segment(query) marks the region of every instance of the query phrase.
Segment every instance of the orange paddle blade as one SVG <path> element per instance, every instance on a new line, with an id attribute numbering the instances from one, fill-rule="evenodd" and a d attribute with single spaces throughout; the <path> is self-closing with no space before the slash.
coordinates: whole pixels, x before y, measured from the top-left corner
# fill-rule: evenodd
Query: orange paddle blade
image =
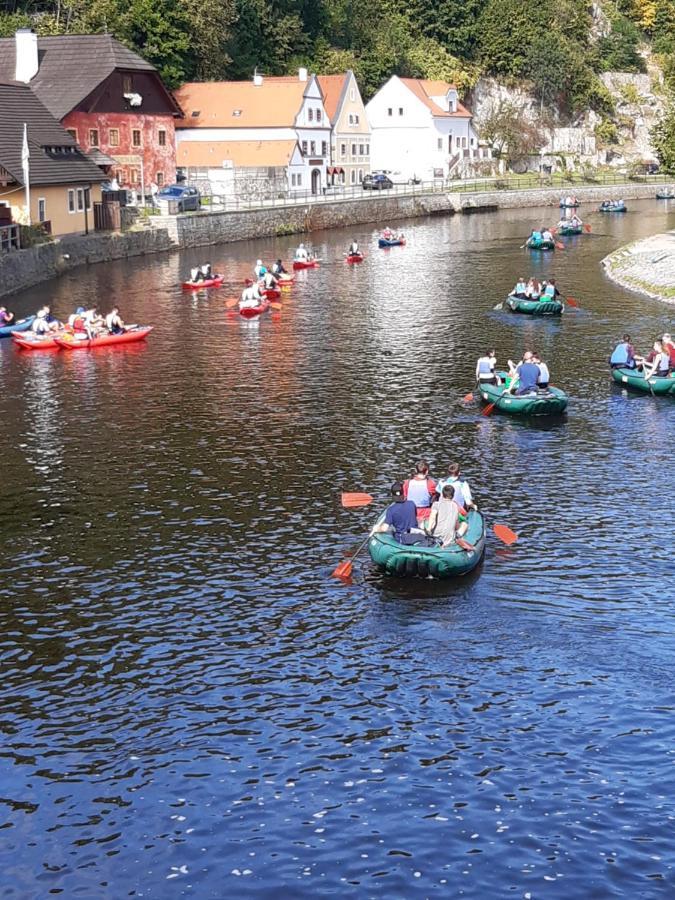
<path id="1" fill-rule="evenodd" d="M 489 403 L 482 411 L 482 415 L 488 417 L 486 416 L 490 416 L 496 405 L 496 403 Z"/>
<path id="2" fill-rule="evenodd" d="M 373 501 L 373 497 L 369 494 L 356 492 L 350 493 L 343 492 L 341 495 L 341 503 L 344 508 L 348 508 L 359 507 L 368 505 Z"/>
<path id="3" fill-rule="evenodd" d="M 555 244 L 556 249 L 560 250 L 564 250 L 565 249 L 565 245 L 563 243 L 556 241 Z"/>
<path id="4" fill-rule="evenodd" d="M 474 397 L 473 393 L 467 393 L 463 398 L 463 402 L 467 403 L 473 401 Z"/>
<path id="5" fill-rule="evenodd" d="M 590 234 L 592 230 L 591 225 L 587 223 L 582 227 L 584 227 L 584 231 L 588 234 Z"/>
<path id="6" fill-rule="evenodd" d="M 493 527 L 494 534 L 504 543 L 508 545 L 515 543 L 518 539 L 518 535 L 505 525 L 497 523 Z"/>
<path id="7" fill-rule="evenodd" d="M 239 301 L 238 300 L 237 298 L 230 298 L 225 301 L 225 304 L 226 308 L 230 309 L 237 305 Z"/>
<path id="8" fill-rule="evenodd" d="M 352 572 L 353 566 L 351 560 L 346 560 L 339 564 L 330 575 L 337 578 L 344 579 L 349 578 Z"/>
<path id="9" fill-rule="evenodd" d="M 272 302 L 271 301 L 270 306 L 273 310 L 281 311 L 283 308 L 282 304 L 277 302 Z"/>
<path id="10" fill-rule="evenodd" d="M 566 301 L 571 307 L 573 307 L 578 308 L 578 304 L 576 300 L 574 298 L 568 297 Z"/>

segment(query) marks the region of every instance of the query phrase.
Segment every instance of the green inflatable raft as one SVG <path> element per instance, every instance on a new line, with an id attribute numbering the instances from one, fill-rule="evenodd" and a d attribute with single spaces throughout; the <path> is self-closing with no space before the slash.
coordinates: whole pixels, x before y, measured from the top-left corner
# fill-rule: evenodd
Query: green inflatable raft
<path id="1" fill-rule="evenodd" d="M 487 404 L 494 403 L 496 411 L 511 415 L 532 416 L 555 416 L 563 414 L 567 407 L 568 401 L 567 395 L 561 390 L 551 386 L 545 391 L 521 395 L 506 393 L 506 387 L 503 383 L 499 385 L 485 384 L 478 385 L 478 390 L 483 401 Z M 503 381 L 505 373 L 500 373 Z"/>
<path id="2" fill-rule="evenodd" d="M 525 244 L 528 249 L 544 251 L 551 251 L 555 250 L 555 241 L 541 240 L 534 240 L 530 237 Z"/>
<path id="3" fill-rule="evenodd" d="M 514 312 L 527 314 L 537 316 L 557 316 L 561 315 L 564 309 L 564 304 L 559 300 L 544 298 L 537 300 L 524 299 L 510 294 L 506 301 L 506 306 Z"/>
<path id="4" fill-rule="evenodd" d="M 583 233 L 583 225 L 570 225 L 560 225 L 557 230 L 559 235 L 564 236 L 568 236 L 579 235 Z"/>
<path id="5" fill-rule="evenodd" d="M 468 529 L 463 539 L 475 547 L 472 551 L 463 550 L 457 544 L 446 548 L 405 545 L 398 543 L 391 533 L 376 533 L 371 536 L 368 547 L 371 558 L 376 565 L 390 575 L 430 577 L 444 579 L 462 576 L 468 574 L 480 563 L 485 551 L 485 525 L 482 515 L 473 509 L 468 512 Z M 376 524 L 380 524 L 384 519 L 384 513 L 378 520 Z"/>
<path id="6" fill-rule="evenodd" d="M 614 368 L 610 371 L 615 382 L 623 386 L 645 393 L 662 396 L 666 395 L 675 396 L 675 377 L 663 377 L 653 376 L 647 380 L 641 372 L 628 368 Z"/>

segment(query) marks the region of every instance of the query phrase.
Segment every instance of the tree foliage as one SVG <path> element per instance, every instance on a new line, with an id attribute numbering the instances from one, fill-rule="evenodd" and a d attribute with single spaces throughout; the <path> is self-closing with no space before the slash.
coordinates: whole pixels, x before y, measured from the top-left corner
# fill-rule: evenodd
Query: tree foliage
<path id="1" fill-rule="evenodd" d="M 667 172 L 675 174 L 675 99 L 671 99 L 668 107 L 664 115 L 651 131 L 651 140 L 663 169 Z"/>
<path id="2" fill-rule="evenodd" d="M 502 100 L 485 113 L 477 125 L 482 138 L 490 144 L 496 158 L 504 160 L 509 166 L 538 152 L 546 143 L 542 123 L 533 122 L 518 105 L 510 101 Z"/>

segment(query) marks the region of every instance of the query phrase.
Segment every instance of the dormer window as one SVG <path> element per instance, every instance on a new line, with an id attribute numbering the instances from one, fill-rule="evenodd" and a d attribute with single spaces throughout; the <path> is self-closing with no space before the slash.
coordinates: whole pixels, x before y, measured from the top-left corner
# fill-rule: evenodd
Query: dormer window
<path id="1" fill-rule="evenodd" d="M 310 108 L 308 111 L 308 119 L 311 123 L 313 120 L 313 109 Z"/>
<path id="2" fill-rule="evenodd" d="M 191 113 L 191 117 L 196 118 L 197 118 L 201 115 L 201 111 L 197 110 L 193 110 Z"/>

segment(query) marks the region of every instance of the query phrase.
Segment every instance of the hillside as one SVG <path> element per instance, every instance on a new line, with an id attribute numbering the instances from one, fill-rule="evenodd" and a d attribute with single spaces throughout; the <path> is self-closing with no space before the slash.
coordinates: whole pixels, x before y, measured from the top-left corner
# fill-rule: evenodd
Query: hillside
<path id="1" fill-rule="evenodd" d="M 249 78 L 256 67 L 267 74 L 284 74 L 301 65 L 326 73 L 354 69 L 366 101 L 391 74 L 455 80 L 465 93 L 475 89 L 480 113 L 480 98 L 487 85 L 501 84 L 524 98 L 530 122 L 542 133 L 552 128 L 579 127 L 596 140 L 596 148 L 611 159 L 633 159 L 649 153 L 647 131 L 664 106 L 666 90 L 675 88 L 675 0 L 559 0 L 554 4 L 543 4 L 538 0 L 440 0 L 433 6 L 426 0 L 410 0 L 406 6 L 390 0 L 46 0 L 7 0 L 0 16 L 0 35 L 10 35 L 18 27 L 31 25 L 41 33 L 108 30 L 155 64 L 170 87 L 190 79 Z M 637 81 L 617 77 L 615 73 L 646 76 Z"/>

